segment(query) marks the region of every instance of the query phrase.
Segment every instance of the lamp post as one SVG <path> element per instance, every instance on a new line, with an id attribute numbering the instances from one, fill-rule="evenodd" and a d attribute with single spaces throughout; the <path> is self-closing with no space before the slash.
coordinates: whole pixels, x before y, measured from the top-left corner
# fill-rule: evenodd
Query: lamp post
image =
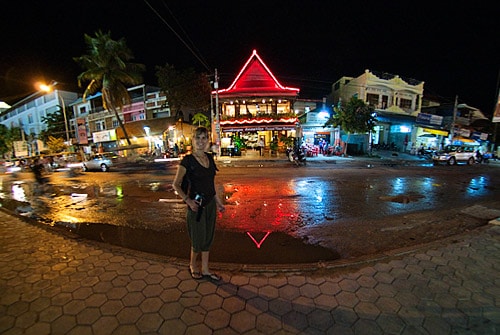
<path id="1" fill-rule="evenodd" d="M 65 130 L 66 138 L 68 145 L 71 145 L 70 140 L 68 128 L 67 115 L 66 116 L 65 102 L 62 96 L 58 95 L 56 96 L 61 99 L 63 112 L 65 126 Z"/>
<path id="2" fill-rule="evenodd" d="M 69 147 L 70 144 L 71 146 L 68 128 L 68 125 L 66 111 L 64 98 L 56 91 L 54 91 L 58 100 L 58 103 L 60 98 L 62 104 L 62 108 L 64 120 L 65 129 L 66 141 Z M 40 89 L 43 91 L 47 92 L 51 92 L 53 89 L 58 83 L 59 82 L 53 81 L 50 85 L 40 84 Z"/>
<path id="3" fill-rule="evenodd" d="M 144 126 L 143 128 L 146 134 L 148 143 L 148 152 L 151 152 L 151 142 L 150 131 L 150 127 L 148 126 Z"/>
<path id="4" fill-rule="evenodd" d="M 220 156 L 221 152 L 221 147 L 220 149 L 221 144 L 220 131 L 220 126 L 219 105 L 219 97 L 218 93 L 219 87 L 217 69 L 215 69 L 215 78 L 214 87 L 216 92 L 215 113 L 215 128 L 216 138 L 217 156 Z"/>
<path id="5" fill-rule="evenodd" d="M 458 95 L 456 95 L 453 109 L 453 116 L 450 128 L 449 139 L 450 137 L 450 144 L 453 144 L 454 132 L 455 125 L 457 116 Z"/>

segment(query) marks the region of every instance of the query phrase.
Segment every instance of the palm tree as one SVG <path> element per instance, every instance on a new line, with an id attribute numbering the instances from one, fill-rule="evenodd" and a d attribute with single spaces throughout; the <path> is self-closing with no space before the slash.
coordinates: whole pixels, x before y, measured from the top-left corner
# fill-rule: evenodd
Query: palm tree
<path id="1" fill-rule="evenodd" d="M 118 110 L 122 110 L 123 106 L 130 103 L 130 97 L 127 89 L 125 85 L 136 85 L 142 82 L 142 73 L 145 69 L 144 64 L 132 63 L 128 62 L 134 58 L 130 49 L 126 46 L 125 39 L 121 39 L 117 41 L 112 40 L 110 32 L 106 33 L 98 31 L 93 38 L 85 33 L 84 38 L 88 48 L 88 54 L 73 59 L 86 70 L 78 76 L 78 83 L 81 88 L 83 82 L 89 82 L 84 92 L 83 99 L 84 101 L 88 95 L 94 94 L 101 89 L 102 99 L 104 108 L 114 112 L 117 119 L 129 146 L 131 143 L 128 134 L 118 113 Z"/>
<path id="2" fill-rule="evenodd" d="M 203 126 L 208 127 L 210 126 L 210 122 L 207 116 L 200 112 L 199 112 L 195 114 L 192 119 L 192 124 L 198 124 L 198 126 Z"/>

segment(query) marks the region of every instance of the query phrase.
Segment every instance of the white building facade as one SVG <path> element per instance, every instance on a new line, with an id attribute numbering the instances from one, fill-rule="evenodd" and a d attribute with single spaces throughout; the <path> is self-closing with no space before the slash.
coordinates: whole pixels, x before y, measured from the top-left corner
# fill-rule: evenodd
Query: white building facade
<path id="1" fill-rule="evenodd" d="M 107 111 L 103 106 L 101 93 L 87 97 L 84 102 L 79 93 L 59 90 L 48 92 L 39 91 L 0 111 L 0 123 L 11 129 L 19 127 L 21 131 L 21 140 L 14 143 L 15 157 L 27 157 L 37 155 L 47 150 L 46 146 L 40 139 L 40 134 L 47 129 L 46 125 L 43 121 L 44 117 L 56 112 L 63 113 L 64 117 L 67 122 L 64 133 L 52 135 L 64 139 L 70 150 L 75 149 L 72 145 L 77 145 L 88 154 L 106 141 L 109 149 L 124 144 L 119 142 L 115 130 L 120 127 L 115 112 Z M 171 112 L 164 93 L 157 87 L 149 86 L 143 84 L 128 89 L 131 102 L 118 112 L 123 124 L 131 124 L 145 120 L 166 119 L 171 118 Z M 160 135 L 158 141 L 162 140 Z"/>
<path id="2" fill-rule="evenodd" d="M 367 70 L 359 77 L 343 77 L 333 84 L 330 99 L 333 105 L 347 103 L 353 96 L 363 101 L 374 108 L 377 119 L 377 125 L 374 132 L 369 136 L 355 136 L 353 140 L 358 142 L 359 146 L 365 151 L 371 145 L 388 147 L 395 151 L 406 151 L 414 145 L 417 134 L 415 126 L 415 120 L 421 109 L 424 90 L 424 82 L 391 74 L 374 72 Z"/>
<path id="3" fill-rule="evenodd" d="M 97 150 L 102 151 L 111 151 L 126 145 L 126 140 L 120 137 L 119 122 L 114 112 L 104 109 L 102 101 L 102 95 L 99 93 L 84 100 L 79 98 L 71 105 L 75 115 L 74 121 L 77 126 L 76 143 L 82 147 L 86 153 Z M 149 86 L 142 84 L 128 89 L 131 103 L 127 105 L 118 113 L 124 125 L 131 125 L 138 122 L 143 122 L 151 120 L 171 118 L 171 111 L 165 96 L 158 87 Z M 145 136 L 151 139 L 152 135 L 130 133 L 129 135 L 134 143 L 143 142 Z M 162 147 L 162 131 L 155 135 L 155 141 Z M 164 127 L 165 132 L 168 127 Z"/>
<path id="4" fill-rule="evenodd" d="M 37 154 L 45 149 L 43 142 L 39 140 L 40 133 L 47 128 L 42 118 L 57 111 L 65 114 L 70 121 L 70 115 L 69 105 L 78 98 L 78 94 L 73 92 L 55 90 L 48 93 L 38 92 L 29 96 L 14 104 L 8 109 L 1 112 L 0 117 L 0 123 L 9 128 L 14 128 L 19 127 L 21 130 L 22 143 L 16 143 L 17 147 L 17 156 L 29 156 Z M 74 137 L 74 127 L 69 126 L 66 134 L 54 134 L 54 135 L 65 139 Z"/>

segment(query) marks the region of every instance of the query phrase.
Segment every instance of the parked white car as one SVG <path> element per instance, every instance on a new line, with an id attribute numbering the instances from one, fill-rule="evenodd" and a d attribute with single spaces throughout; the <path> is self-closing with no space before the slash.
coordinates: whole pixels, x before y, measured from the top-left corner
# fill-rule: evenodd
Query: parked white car
<path id="1" fill-rule="evenodd" d="M 459 162 L 466 163 L 470 165 L 474 164 L 476 160 L 476 146 L 456 145 L 447 145 L 443 151 L 434 152 L 433 159 L 434 164 L 445 163 L 449 165 L 454 165 Z"/>
<path id="2" fill-rule="evenodd" d="M 110 168 L 113 164 L 112 159 L 109 157 L 103 154 L 94 154 L 89 160 L 82 162 L 82 170 L 84 171 L 95 170 L 99 170 L 105 172 L 109 171 Z"/>

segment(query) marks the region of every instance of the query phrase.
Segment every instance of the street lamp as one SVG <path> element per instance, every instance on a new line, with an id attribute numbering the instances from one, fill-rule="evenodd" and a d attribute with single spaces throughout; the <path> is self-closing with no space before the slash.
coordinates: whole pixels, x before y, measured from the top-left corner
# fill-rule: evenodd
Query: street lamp
<path id="1" fill-rule="evenodd" d="M 148 126 L 144 126 L 143 128 L 146 134 L 148 142 L 148 151 L 151 151 L 151 142 L 150 131 L 150 127 Z"/>
<path id="2" fill-rule="evenodd" d="M 68 128 L 67 116 L 66 113 L 65 102 L 62 96 L 56 92 L 55 93 L 58 100 L 61 99 L 65 127 L 66 141 L 68 145 L 71 145 L 70 140 Z M 41 90 L 47 92 L 51 92 L 53 89 L 58 83 L 59 82 L 53 81 L 52 83 L 48 85 L 44 84 L 40 84 L 39 86 Z"/>
<path id="3" fill-rule="evenodd" d="M 68 128 L 67 115 L 66 116 L 65 102 L 62 96 L 58 95 L 57 94 L 58 98 L 60 98 L 61 99 L 63 112 L 65 127 L 66 138 L 68 145 L 71 145 L 70 140 Z"/>

